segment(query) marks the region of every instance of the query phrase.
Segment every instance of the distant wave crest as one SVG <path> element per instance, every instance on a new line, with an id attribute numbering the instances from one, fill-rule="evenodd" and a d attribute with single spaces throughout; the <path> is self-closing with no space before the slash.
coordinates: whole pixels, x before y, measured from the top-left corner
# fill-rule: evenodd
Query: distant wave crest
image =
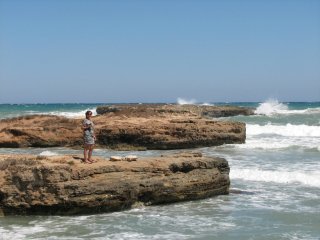
<path id="1" fill-rule="evenodd" d="M 215 104 L 207 103 L 208 102 L 200 103 L 196 101 L 198 100 L 192 99 L 187 99 L 181 98 L 177 98 L 177 104 L 180 105 L 197 105 L 208 106 L 212 106 Z"/>
<path id="2" fill-rule="evenodd" d="M 178 104 L 181 105 L 192 104 L 196 104 L 197 101 L 194 99 L 188 99 L 178 98 L 177 101 Z"/>
<path id="3" fill-rule="evenodd" d="M 60 112 L 56 111 L 44 113 L 40 113 L 42 114 L 46 114 L 59 116 L 63 116 L 69 118 L 78 118 L 83 117 L 84 119 L 85 115 L 85 112 L 89 110 L 93 113 L 93 116 L 97 114 L 96 111 L 96 109 L 86 109 L 88 110 L 84 110 L 76 112 Z"/>
<path id="4" fill-rule="evenodd" d="M 279 102 L 278 100 L 274 99 L 270 99 L 260 104 L 255 111 L 255 114 L 261 115 L 265 115 L 270 116 L 278 114 L 284 114 L 288 115 L 297 114 L 320 114 L 320 108 L 309 108 L 298 110 L 290 110 L 287 104 Z"/>
<path id="5" fill-rule="evenodd" d="M 268 115 L 268 116 L 272 115 L 276 113 L 283 113 L 288 110 L 288 106 L 282 103 L 279 103 L 278 100 L 274 99 L 270 99 L 265 102 L 260 104 L 258 108 L 256 109 L 255 113 L 257 114 L 264 115 Z"/>

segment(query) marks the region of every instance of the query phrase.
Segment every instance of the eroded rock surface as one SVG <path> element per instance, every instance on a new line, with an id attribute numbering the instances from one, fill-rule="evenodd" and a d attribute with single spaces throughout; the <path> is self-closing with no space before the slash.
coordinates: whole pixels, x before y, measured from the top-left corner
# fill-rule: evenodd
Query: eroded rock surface
<path id="1" fill-rule="evenodd" d="M 146 158 L 131 162 L 113 162 L 100 158 L 97 163 L 89 164 L 81 163 L 79 156 L 59 156 L 45 157 L 26 155 L 0 155 L 0 213 L 4 215 L 17 214 L 56 214 L 67 215 L 117 211 L 130 208 L 140 204 L 148 205 L 169 203 L 181 201 L 200 199 L 221 194 L 228 194 L 230 184 L 228 163 L 225 159 L 219 158 L 205 157 L 200 153 L 182 153 L 177 155 Z"/>
<path id="2" fill-rule="evenodd" d="M 212 118 L 227 117 L 241 115 L 245 115 L 245 116 L 254 114 L 254 109 L 235 106 L 223 106 L 201 105 L 191 105 L 161 104 L 116 104 L 118 105 L 105 106 L 101 106 L 97 107 L 97 114 L 116 113 L 130 113 L 130 115 L 136 114 L 137 115 L 157 115 L 166 113 L 167 114 L 192 114 L 196 116 L 203 116 Z"/>
<path id="3" fill-rule="evenodd" d="M 241 114 L 250 114 L 250 110 L 234 107 L 195 106 L 193 105 L 159 105 L 138 104 L 134 105 L 125 105 L 102 107 L 96 110 L 102 114 L 92 118 L 96 126 L 97 144 L 104 147 L 128 149 L 132 148 L 149 149 L 170 149 L 189 148 L 220 145 L 227 143 L 245 143 L 245 124 L 240 122 L 220 121 L 209 119 L 214 116 L 227 116 Z M 35 115 L 9 119 L 0 120 L 0 147 L 33 147 L 76 146 L 80 147 L 82 143 L 81 119 L 72 119 L 56 116 Z"/>

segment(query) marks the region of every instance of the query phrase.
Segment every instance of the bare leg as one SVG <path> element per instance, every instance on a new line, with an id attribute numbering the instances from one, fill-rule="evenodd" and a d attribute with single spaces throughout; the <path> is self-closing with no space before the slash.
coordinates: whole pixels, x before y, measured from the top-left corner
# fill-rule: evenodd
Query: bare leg
<path id="1" fill-rule="evenodd" d="M 84 146 L 84 161 L 85 163 L 89 163 L 88 158 L 89 160 L 88 156 L 89 154 L 88 153 L 89 151 L 88 146 Z"/>
<path id="2" fill-rule="evenodd" d="M 93 162 L 91 159 L 92 154 L 93 150 L 93 145 L 90 145 L 88 151 L 88 161 Z"/>
<path id="3" fill-rule="evenodd" d="M 84 161 L 88 160 L 87 159 L 87 150 L 85 146 L 84 148 Z"/>

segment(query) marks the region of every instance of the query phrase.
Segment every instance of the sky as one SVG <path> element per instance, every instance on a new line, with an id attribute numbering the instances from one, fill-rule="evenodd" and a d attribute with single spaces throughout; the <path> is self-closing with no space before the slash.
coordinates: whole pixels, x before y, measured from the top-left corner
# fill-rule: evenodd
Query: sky
<path id="1" fill-rule="evenodd" d="M 200 102 L 235 102 L 262 101 L 272 98 L 281 101 L 320 101 L 320 0 L 150 0 L 0 0 L 0 103 L 80 103 L 153 102 L 176 102 L 178 98 Z"/>

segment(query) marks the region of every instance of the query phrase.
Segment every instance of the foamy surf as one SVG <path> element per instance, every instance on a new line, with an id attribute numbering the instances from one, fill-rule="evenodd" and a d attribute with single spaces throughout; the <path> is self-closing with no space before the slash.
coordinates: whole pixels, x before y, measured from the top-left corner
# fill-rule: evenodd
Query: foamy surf
<path id="1" fill-rule="evenodd" d="M 260 104 L 259 107 L 255 110 L 255 114 L 268 115 L 268 116 L 272 115 L 276 113 L 283 113 L 283 112 L 288 110 L 288 106 L 282 103 L 279 103 L 278 100 L 272 99 L 270 99 L 265 102 Z"/>
<path id="2" fill-rule="evenodd" d="M 319 107 L 315 108 L 308 108 L 299 110 L 297 109 L 289 109 L 288 105 L 284 103 L 282 103 L 275 99 L 271 99 L 259 104 L 259 105 L 255 111 L 255 114 L 262 115 L 270 116 L 279 114 L 290 115 L 297 114 L 295 115 L 308 114 L 320 114 L 320 109 Z"/>
<path id="3" fill-rule="evenodd" d="M 188 99 L 178 98 L 177 100 L 177 104 L 180 105 L 193 105 L 208 106 L 213 106 L 215 105 L 207 102 L 200 103 L 196 101 L 198 100 L 192 99 Z"/>
<path id="4" fill-rule="evenodd" d="M 194 99 L 191 99 L 187 100 L 189 99 L 178 98 L 177 101 L 178 104 L 181 105 L 195 104 L 198 102 Z"/>
<path id="5" fill-rule="evenodd" d="M 309 139 L 311 138 L 303 139 L 299 138 L 289 139 L 264 138 L 263 139 L 259 138 L 261 139 L 247 139 L 245 144 L 241 144 L 233 145 L 232 146 L 239 149 L 251 149 L 272 150 L 282 150 L 287 149 L 287 150 L 291 149 L 298 150 L 309 151 L 320 152 L 320 140 L 318 139 Z"/>
<path id="6" fill-rule="evenodd" d="M 61 116 L 69 118 L 84 118 L 85 116 L 85 112 L 89 110 L 90 111 L 93 113 L 93 116 L 97 115 L 96 109 L 95 108 L 93 109 L 88 109 L 76 112 L 60 112 L 56 111 L 44 113 L 41 114 L 46 114 L 50 115 Z"/>
<path id="7" fill-rule="evenodd" d="M 289 124 L 283 125 L 275 125 L 269 124 L 265 125 L 251 124 L 247 124 L 246 127 L 246 134 L 249 136 L 260 135 L 264 134 L 273 135 L 277 135 L 291 137 L 320 137 L 320 126 L 311 126 L 303 124 L 299 125 L 294 125 L 287 123 Z"/>
<path id="8" fill-rule="evenodd" d="M 320 172 L 309 172 L 309 173 L 301 171 L 275 171 L 255 169 L 242 169 L 232 168 L 230 172 L 230 179 L 240 179 L 248 181 L 271 182 L 285 184 L 294 184 L 296 183 L 314 187 L 320 188 Z"/>

